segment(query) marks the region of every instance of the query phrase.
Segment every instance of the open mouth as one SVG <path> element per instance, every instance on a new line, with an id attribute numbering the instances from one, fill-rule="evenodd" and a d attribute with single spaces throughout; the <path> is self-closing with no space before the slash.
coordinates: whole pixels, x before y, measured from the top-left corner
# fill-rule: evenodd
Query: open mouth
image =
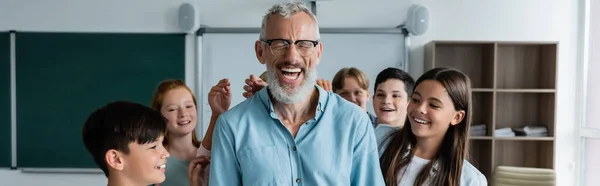
<path id="1" fill-rule="evenodd" d="M 155 169 L 160 170 L 164 170 L 166 168 L 166 164 L 161 164 L 163 165 L 155 166 Z"/>
<path id="2" fill-rule="evenodd" d="M 422 119 L 418 119 L 420 118 L 413 117 L 413 120 L 418 123 L 421 124 L 429 124 L 432 122 Z"/>
<path id="3" fill-rule="evenodd" d="M 183 120 L 176 123 L 179 125 L 186 125 L 191 123 L 191 121 L 189 120 Z"/>
<path id="4" fill-rule="evenodd" d="M 291 80 L 295 80 L 299 77 L 302 70 L 301 68 L 293 68 L 283 67 L 285 68 L 280 68 L 282 74 L 284 78 Z"/>
<path id="5" fill-rule="evenodd" d="M 382 108 L 379 110 L 385 113 L 394 112 L 397 110 L 390 108 Z"/>

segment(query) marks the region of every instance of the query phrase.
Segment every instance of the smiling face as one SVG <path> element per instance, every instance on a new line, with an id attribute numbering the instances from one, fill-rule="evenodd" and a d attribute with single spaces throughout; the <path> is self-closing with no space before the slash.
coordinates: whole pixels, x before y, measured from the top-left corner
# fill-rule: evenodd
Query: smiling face
<path id="1" fill-rule="evenodd" d="M 160 136 L 157 140 L 141 144 L 137 142 L 133 142 L 129 143 L 127 149 L 123 151 L 112 149 L 108 150 L 105 155 L 105 159 L 107 160 L 107 164 L 112 168 L 111 176 L 121 177 L 120 183 L 131 185 L 149 185 L 158 183 L 162 183 L 165 179 L 166 160 L 170 155 L 164 147 L 163 144 L 164 136 Z"/>
<path id="2" fill-rule="evenodd" d="M 256 54 L 259 61 L 267 66 L 267 77 L 268 87 L 275 99 L 281 102 L 289 104 L 304 100 L 314 90 L 316 81 L 316 67 L 321 57 L 322 44 L 313 45 L 295 44 L 296 41 L 301 40 L 317 41 L 318 37 L 315 31 L 317 26 L 315 22 L 309 15 L 304 12 L 299 12 L 285 18 L 277 14 L 270 15 L 267 21 L 264 38 L 261 38 L 262 41 L 257 41 L 255 45 Z M 270 45 L 267 41 L 272 41 L 277 39 L 290 41 L 289 47 L 280 47 L 281 43 L 273 42 Z"/>
<path id="3" fill-rule="evenodd" d="M 193 132 L 196 126 L 197 120 L 197 110 L 191 92 L 184 88 L 177 88 L 169 91 L 165 96 L 162 103 L 161 113 L 167 120 L 167 131 L 169 135 L 182 136 L 187 135 Z"/>
<path id="4" fill-rule="evenodd" d="M 123 156 L 123 161 L 125 162 L 125 166 L 124 173 L 130 178 L 135 179 L 137 183 L 151 184 L 160 183 L 165 180 L 165 176 L 166 158 L 169 157 L 169 154 L 162 144 L 163 140 L 163 136 L 158 139 L 159 140 L 146 144 L 129 143 L 129 147 L 130 151 L 127 155 Z"/>
<path id="5" fill-rule="evenodd" d="M 386 124 L 399 126 L 403 126 L 406 118 L 406 111 L 408 103 L 408 94 L 406 91 L 403 81 L 396 79 L 389 79 L 381 83 L 376 86 L 376 91 L 373 97 L 373 105 L 375 112 L 377 116 L 377 124 Z"/>
<path id="6" fill-rule="evenodd" d="M 164 182 L 165 178 L 165 169 L 167 161 L 167 157 L 169 157 L 169 153 L 162 144 L 163 140 L 163 136 L 158 139 L 159 140 L 146 144 L 129 143 L 129 154 L 123 156 L 123 161 L 127 163 L 125 163 L 125 173 L 131 178 L 136 179 L 138 183 L 151 184 Z"/>
<path id="7" fill-rule="evenodd" d="M 345 77 L 344 80 L 342 89 L 336 90 L 336 93 L 345 99 L 359 106 L 365 110 L 366 112 L 366 107 L 367 103 L 369 100 L 370 95 L 369 91 L 362 88 L 361 87 L 355 77 Z"/>
<path id="8" fill-rule="evenodd" d="M 456 111 L 453 102 L 446 89 L 441 83 L 435 80 L 425 80 L 416 87 L 408 107 L 408 116 L 413 134 L 419 138 L 443 138 L 451 124 L 455 125 L 461 122 L 465 115 L 465 111 L 460 110 Z"/>

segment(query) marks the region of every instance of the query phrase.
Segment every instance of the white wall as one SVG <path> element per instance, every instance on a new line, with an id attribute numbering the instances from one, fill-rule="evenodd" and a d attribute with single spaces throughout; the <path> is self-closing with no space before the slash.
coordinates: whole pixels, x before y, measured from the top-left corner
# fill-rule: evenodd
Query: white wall
<path id="1" fill-rule="evenodd" d="M 423 35 L 411 38 L 411 58 L 410 71 L 415 76 L 419 76 L 423 71 L 423 45 L 432 40 L 500 40 L 523 41 L 559 41 L 557 121 L 556 136 L 557 141 L 555 167 L 557 171 L 557 185 L 572 185 L 575 180 L 574 166 L 575 160 L 575 140 L 576 102 L 572 101 L 577 94 L 576 82 L 580 81 L 576 75 L 578 68 L 578 33 L 580 27 L 578 13 L 580 0 L 575 1 L 555 0 L 490 0 L 486 1 L 474 0 L 413 0 L 430 7 L 430 30 Z M 184 0 L 101 0 L 56 0 L 52 1 L 32 0 L 1 0 L 0 5 L 0 30 L 63 31 L 124 32 L 178 32 L 176 21 L 177 7 Z M 393 27 L 401 23 L 404 19 L 407 6 L 412 1 L 380 0 L 370 3 L 360 0 L 333 0 L 320 3 L 318 13 L 321 27 Z M 275 0 L 226 0 L 220 1 L 194 0 L 200 5 L 202 24 L 217 27 L 255 27 L 259 26 L 261 16 Z M 7 185 L 38 185 L 73 186 L 85 183 L 103 185 L 105 180 L 102 175 L 37 175 L 1 170 L 0 180 L 8 181 Z"/>

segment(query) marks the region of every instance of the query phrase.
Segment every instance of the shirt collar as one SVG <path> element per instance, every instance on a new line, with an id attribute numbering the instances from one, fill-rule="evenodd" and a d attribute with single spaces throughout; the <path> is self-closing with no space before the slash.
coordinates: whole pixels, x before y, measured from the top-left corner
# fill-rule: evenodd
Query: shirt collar
<path id="1" fill-rule="evenodd" d="M 276 119 L 276 114 L 274 113 L 273 106 L 268 90 L 268 86 L 265 86 L 264 88 L 260 90 L 257 94 L 263 105 L 269 112 L 272 117 Z M 327 100 L 329 96 L 329 92 L 326 91 L 319 86 L 315 85 L 319 93 L 318 103 L 315 114 L 315 118 L 319 118 L 322 114 L 326 105 Z"/>

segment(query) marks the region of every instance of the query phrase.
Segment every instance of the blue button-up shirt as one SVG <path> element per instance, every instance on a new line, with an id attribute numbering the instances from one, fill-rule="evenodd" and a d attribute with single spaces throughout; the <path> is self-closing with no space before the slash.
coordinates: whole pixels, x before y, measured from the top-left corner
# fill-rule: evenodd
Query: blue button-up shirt
<path id="1" fill-rule="evenodd" d="M 283 185 L 328 186 L 339 185 L 365 185 L 373 186 L 384 185 L 379 163 L 376 139 L 369 118 L 361 108 L 332 93 L 325 91 L 316 85 L 319 93 L 319 98 L 315 116 L 302 125 L 294 138 L 275 113 L 268 93 L 265 87 L 254 96 L 237 105 L 221 115 L 218 119 L 214 130 L 209 181 L 211 186 L 227 186 L 248 185 L 252 186 Z"/>

